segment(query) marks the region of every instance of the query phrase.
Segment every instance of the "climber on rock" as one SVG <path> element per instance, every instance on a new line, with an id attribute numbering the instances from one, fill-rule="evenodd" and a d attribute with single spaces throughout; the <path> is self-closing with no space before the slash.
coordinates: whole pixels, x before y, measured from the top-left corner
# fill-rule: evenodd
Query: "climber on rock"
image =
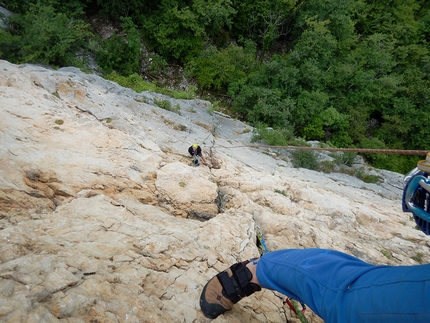
<path id="1" fill-rule="evenodd" d="M 195 143 L 189 147 L 188 150 L 189 153 L 191 157 L 196 157 L 196 156 L 200 157 L 203 162 L 204 165 L 207 165 L 206 161 L 202 154 L 202 150 L 200 146 L 196 143 Z M 197 166 L 199 165 L 199 160 L 197 159 L 193 159 L 193 163 Z"/>
<path id="2" fill-rule="evenodd" d="M 216 275 L 205 285 L 200 298 L 200 305 L 203 312 L 208 318 L 214 318 L 230 310 L 240 299 L 264 288 L 275 290 L 283 294 L 307 305 L 327 323 L 399 323 L 410 322 L 419 323 L 430 322 L 430 264 L 409 266 L 372 265 L 340 251 L 313 248 L 311 249 L 290 249 L 268 252 L 260 258 L 234 264 L 228 269 Z"/>

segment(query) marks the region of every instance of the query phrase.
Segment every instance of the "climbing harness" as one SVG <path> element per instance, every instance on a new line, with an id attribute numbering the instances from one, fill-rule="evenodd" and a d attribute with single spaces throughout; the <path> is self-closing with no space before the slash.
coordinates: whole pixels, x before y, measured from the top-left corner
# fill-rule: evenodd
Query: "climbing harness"
<path id="1" fill-rule="evenodd" d="M 285 301 L 283 301 L 284 306 L 286 303 L 292 311 L 298 316 L 301 321 L 302 322 L 307 323 L 307 321 L 304 315 L 304 314 L 306 310 L 306 306 L 304 303 L 300 303 L 300 304 L 302 308 L 303 309 L 299 310 L 295 300 L 289 297 L 286 297 Z M 262 256 L 265 254 L 269 252 L 269 251 L 266 245 L 265 240 L 260 227 L 257 225 L 255 225 L 256 243 L 257 246 L 259 250 L 260 256 Z"/>

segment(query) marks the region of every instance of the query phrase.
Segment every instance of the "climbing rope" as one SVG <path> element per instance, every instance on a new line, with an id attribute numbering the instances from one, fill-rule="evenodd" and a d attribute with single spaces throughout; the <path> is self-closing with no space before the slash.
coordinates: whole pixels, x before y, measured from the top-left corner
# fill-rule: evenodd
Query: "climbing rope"
<path id="1" fill-rule="evenodd" d="M 428 152 L 428 150 L 406 150 L 384 149 L 375 149 L 353 148 L 340 148 L 324 147 L 326 148 L 318 147 L 312 147 L 290 146 L 281 146 L 259 145 L 244 145 L 240 146 L 236 146 L 228 147 L 222 146 L 225 148 L 240 148 L 244 147 L 253 148 L 278 148 L 300 150 L 311 150 L 334 151 L 348 152 L 365 153 L 376 153 L 389 154 L 410 155 L 426 155 Z"/>
<path id="2" fill-rule="evenodd" d="M 320 150 L 325 151 L 343 152 L 366 153 L 394 154 L 403 155 L 408 155 L 425 156 L 430 151 L 426 150 L 410 150 L 388 149 L 378 149 L 356 148 L 350 148 L 314 147 L 290 146 L 281 146 L 259 145 L 243 145 L 239 146 L 233 146 L 231 147 L 221 146 L 228 149 L 245 147 L 250 148 L 276 148 L 298 150 L 312 150 L 316 151 Z M 218 125 L 219 123 L 218 119 L 214 117 L 218 115 L 222 117 L 231 118 L 230 116 L 214 111 L 212 116 L 212 120 L 214 127 L 213 131 L 213 136 L 216 128 L 215 123 Z M 214 146 L 216 144 L 213 140 L 211 151 Z"/>

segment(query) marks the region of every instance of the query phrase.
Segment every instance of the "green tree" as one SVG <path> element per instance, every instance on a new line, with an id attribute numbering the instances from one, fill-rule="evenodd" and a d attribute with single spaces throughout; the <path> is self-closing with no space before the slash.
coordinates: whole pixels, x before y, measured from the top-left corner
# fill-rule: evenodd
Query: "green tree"
<path id="1" fill-rule="evenodd" d="M 309 0 L 302 3 L 302 5 L 298 11 L 296 24 L 295 25 L 295 34 L 300 34 L 307 29 L 309 19 L 312 19 L 316 22 L 326 22 L 329 31 L 346 51 L 351 44 L 355 42 L 355 37 L 354 22 L 353 18 L 357 12 L 363 8 L 363 3 L 358 0 L 347 0 L 343 1 L 331 0 Z"/>
<path id="2" fill-rule="evenodd" d="M 240 90 L 234 102 L 233 111 L 238 114 L 244 119 L 253 124 L 263 123 L 275 128 L 282 128 L 290 125 L 291 114 L 290 110 L 294 109 L 295 102 L 287 98 L 283 98 L 280 91 L 276 89 L 271 89 L 266 87 L 262 87 L 245 84 Z"/>
<path id="3" fill-rule="evenodd" d="M 40 7 L 44 6 L 51 7 L 57 12 L 66 14 L 70 18 L 80 18 L 83 14 L 86 7 L 86 1 L 74 0 L 65 1 L 53 0 L 8 0 L 5 4 L 6 8 L 15 14 L 26 14 L 30 7 L 33 6 Z"/>
<path id="4" fill-rule="evenodd" d="M 297 135 L 301 136 L 304 135 L 303 128 L 310 122 L 326 108 L 329 102 L 329 97 L 326 92 L 314 91 L 308 91 L 304 90 L 297 96 L 297 104 L 296 108 L 292 113 L 292 118 L 293 118 Z"/>
<path id="5" fill-rule="evenodd" d="M 81 20 L 68 18 L 65 14 L 59 13 L 51 6 L 47 6 L 36 4 L 30 4 L 28 11 L 24 14 L 15 14 L 9 17 L 9 22 L 8 37 L 3 37 L 1 45 L 1 51 L 3 52 L 4 58 L 16 63 L 24 63 L 26 62 L 48 64 L 59 66 L 73 65 L 76 61 L 75 52 L 83 46 L 90 34 L 88 29 L 88 25 Z"/>
<path id="6" fill-rule="evenodd" d="M 9 0 L 5 6 L 7 9 L 15 13 L 16 14 L 23 13 L 27 12 L 26 11 L 30 5 L 30 4 L 35 3 L 31 0 Z"/>
<path id="7" fill-rule="evenodd" d="M 334 78 L 332 68 L 337 65 L 339 61 L 338 42 L 331 33 L 328 27 L 329 21 L 322 21 L 318 22 L 313 19 L 308 19 L 308 27 L 302 34 L 291 53 L 286 56 L 284 64 L 287 66 L 296 68 L 299 72 L 296 76 L 295 82 L 297 83 L 295 91 L 290 94 L 297 102 L 296 110 L 291 112 L 297 134 L 300 135 L 303 128 L 307 122 L 313 119 L 315 113 L 318 113 L 327 107 L 330 97 L 330 90 L 334 85 L 332 81 Z"/>
<path id="8" fill-rule="evenodd" d="M 102 43 L 102 49 L 97 56 L 97 62 L 107 73 L 114 71 L 126 76 L 130 75 L 138 71 L 140 59 L 140 49 L 142 45 L 139 36 L 136 25 L 132 21 L 130 17 L 125 18 L 121 17 L 122 22 L 122 26 L 127 38 L 125 38 L 115 34 Z"/>
<path id="9" fill-rule="evenodd" d="M 365 35 L 378 34 L 376 33 L 383 34 L 392 35 L 395 40 L 401 45 L 419 42 L 420 34 L 420 25 L 416 18 L 416 14 L 421 8 L 419 1 L 413 0 L 382 0 L 378 1 L 364 0 L 366 5 L 361 8 L 360 12 L 357 16 L 357 27 L 358 33 L 364 33 Z"/>
<path id="10" fill-rule="evenodd" d="M 285 38 L 290 34 L 296 8 L 299 1 L 295 0 L 262 0 L 256 1 L 248 0 L 242 1 L 233 0 L 233 5 L 237 12 L 234 18 L 234 22 L 232 30 L 233 35 L 238 39 L 249 39 L 256 43 L 261 51 L 259 56 L 261 61 L 265 57 L 265 53 L 278 41 Z"/>
<path id="11" fill-rule="evenodd" d="M 160 54 L 167 58 L 178 60 L 183 63 L 196 56 L 200 53 L 206 40 L 209 35 L 217 35 L 226 29 L 228 30 L 231 23 L 231 17 L 235 12 L 230 4 L 230 0 L 214 0 L 208 1 L 196 0 L 192 1 L 170 0 L 161 0 L 156 9 L 147 16 L 141 25 L 144 31 L 145 37 L 154 49 Z"/>
<path id="12" fill-rule="evenodd" d="M 311 121 L 307 123 L 303 130 L 303 138 L 310 140 L 316 140 L 330 142 L 338 147 L 347 147 L 351 145 L 352 141 L 347 131 L 349 126 L 349 116 L 340 114 L 334 107 L 329 107 L 318 114 L 315 114 Z"/>
<path id="13" fill-rule="evenodd" d="M 101 12 L 109 15 L 112 17 L 129 17 L 135 20 L 140 16 L 150 12 L 155 6 L 156 2 L 148 0 L 124 0 L 120 1 L 114 0 L 82 0 L 88 3 L 89 11 L 98 11 L 101 7 Z"/>
<path id="14" fill-rule="evenodd" d="M 231 45 L 226 48 L 219 51 L 212 47 L 202 52 L 200 56 L 188 62 L 187 67 L 187 72 L 195 78 L 199 85 L 204 89 L 212 89 L 218 91 L 226 92 L 228 87 L 230 84 L 243 78 L 255 69 L 257 65 L 254 58 L 255 54 L 255 49 L 252 45 L 245 49 L 236 45 Z"/>
<path id="15" fill-rule="evenodd" d="M 272 61 L 262 65 L 243 79 L 237 81 L 230 84 L 228 93 L 232 96 L 234 100 L 232 108 L 233 112 L 237 113 L 251 123 L 257 123 L 259 120 L 271 127 L 280 128 L 294 124 L 291 120 L 291 111 L 295 111 L 296 102 L 288 94 L 292 93 L 297 86 L 295 77 L 298 73 L 297 69 L 286 66 L 285 61 L 277 58 Z"/>
<path id="16" fill-rule="evenodd" d="M 210 37 L 215 37 L 219 36 L 219 34 L 230 30 L 232 26 L 232 20 L 235 14 L 236 14 L 236 10 L 233 8 L 231 0 L 193 0 L 192 5 L 192 9 L 196 14 L 198 18 L 200 24 L 205 27 L 206 34 Z"/>
<path id="17" fill-rule="evenodd" d="M 189 55 L 195 55 L 201 51 L 205 34 L 204 27 L 199 24 L 198 18 L 194 12 L 188 6 L 181 8 L 177 0 L 161 0 L 158 10 L 153 12 L 147 19 L 145 23 L 142 27 L 146 38 L 158 53 L 170 59 L 176 59 L 184 62 Z"/>

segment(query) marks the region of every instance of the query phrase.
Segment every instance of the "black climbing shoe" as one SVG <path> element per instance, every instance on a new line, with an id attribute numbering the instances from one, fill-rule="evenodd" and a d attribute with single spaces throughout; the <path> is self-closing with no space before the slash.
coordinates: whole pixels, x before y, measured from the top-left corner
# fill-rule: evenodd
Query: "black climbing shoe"
<path id="1" fill-rule="evenodd" d="M 252 294 L 256 291 L 260 291 L 262 287 L 249 281 L 252 279 L 252 274 L 246 265 L 249 261 L 244 261 L 246 262 L 237 263 L 233 265 L 228 269 L 214 276 L 204 287 L 200 298 L 200 306 L 205 316 L 213 319 L 222 314 L 232 309 L 232 306 L 244 297 Z"/>

